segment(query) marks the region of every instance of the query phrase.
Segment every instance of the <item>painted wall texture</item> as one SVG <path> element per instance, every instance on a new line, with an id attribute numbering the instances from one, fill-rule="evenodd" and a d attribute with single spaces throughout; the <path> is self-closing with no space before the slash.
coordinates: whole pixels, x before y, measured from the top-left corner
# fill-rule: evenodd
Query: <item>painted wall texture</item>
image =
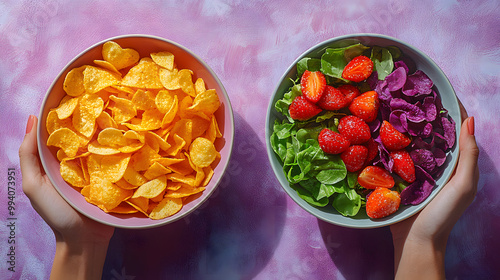
<path id="1" fill-rule="evenodd" d="M 150 34 L 176 41 L 193 51 L 212 67 L 226 88 L 234 109 L 236 130 L 233 154 L 228 171 L 214 195 L 200 208 L 186 218 L 164 227 L 140 231 L 117 229 L 111 241 L 102 279 L 389 279 L 393 277 L 393 250 L 389 228 L 357 230 L 330 225 L 313 217 L 289 199 L 275 178 L 267 158 L 264 133 L 266 112 L 271 95 L 282 74 L 297 56 L 317 43 L 339 35 L 370 32 L 389 35 L 407 42 L 429 55 L 444 71 L 470 115 L 476 116 L 476 136 L 481 152 L 479 164 L 481 174 L 477 197 L 453 229 L 446 252 L 446 271 L 448 279 L 499 279 L 500 187 L 500 150 L 497 143 L 500 138 L 500 3 L 494 0 L 464 1 L 383 1 L 363 0 L 341 1 L 221 1 L 68 1 L 58 0 L 24 1 L 5 0 L 0 2 L 0 198 L 0 279 L 48 279 L 55 250 L 55 241 L 51 230 L 37 214 L 22 191 L 18 152 L 29 114 L 38 114 L 45 92 L 59 72 L 73 57 L 91 45 L 107 38 L 124 34 Z M 7 200 L 8 168 L 17 171 L 15 204 L 16 226 L 15 273 L 8 270 L 9 236 Z"/>

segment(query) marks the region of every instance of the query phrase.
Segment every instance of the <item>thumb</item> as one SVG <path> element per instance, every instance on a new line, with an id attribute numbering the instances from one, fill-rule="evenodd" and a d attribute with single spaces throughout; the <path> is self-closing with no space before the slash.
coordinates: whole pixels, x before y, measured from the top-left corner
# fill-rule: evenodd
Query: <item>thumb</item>
<path id="1" fill-rule="evenodd" d="M 462 124 L 461 131 L 459 137 L 459 159 L 455 175 L 453 179 L 455 180 L 463 186 L 462 191 L 467 192 L 472 200 L 477 190 L 477 186 L 479 178 L 478 160 L 479 154 L 479 149 L 477 145 L 474 133 L 475 133 L 475 123 L 474 117 L 468 117 Z"/>
<path id="2" fill-rule="evenodd" d="M 26 133 L 23 141 L 19 149 L 20 165 L 21 169 L 23 186 L 23 190 L 28 197 L 29 197 L 33 190 L 35 185 L 37 185 L 33 182 L 40 181 L 41 173 L 41 169 L 39 161 L 37 143 L 36 135 L 37 125 L 37 117 L 33 115 L 30 115 L 27 124 L 26 129 Z"/>

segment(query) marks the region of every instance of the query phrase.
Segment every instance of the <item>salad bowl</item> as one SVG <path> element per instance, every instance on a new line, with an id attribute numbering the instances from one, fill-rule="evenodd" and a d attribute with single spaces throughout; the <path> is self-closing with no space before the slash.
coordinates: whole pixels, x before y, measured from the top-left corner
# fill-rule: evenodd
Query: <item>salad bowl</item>
<path id="1" fill-rule="evenodd" d="M 441 99 L 442 107 L 446 109 L 448 116 L 452 119 L 451 124 L 454 128 L 454 138 L 457 139 L 460 131 L 460 110 L 458 101 L 453 88 L 445 74 L 431 58 L 421 51 L 407 43 L 389 36 L 377 34 L 353 34 L 333 38 L 320 43 L 312 47 L 299 56 L 286 70 L 279 81 L 270 100 L 267 112 L 265 133 L 268 157 L 274 172 L 280 184 L 291 199 L 306 211 L 321 220 L 340 226 L 352 228 L 375 228 L 393 224 L 409 218 L 424 208 L 438 193 L 451 177 L 456 166 L 458 154 L 458 144 L 456 140 L 446 151 L 446 155 L 440 168 L 439 174 L 435 176 L 435 183 L 429 195 L 422 201 L 413 205 L 401 205 L 395 214 L 382 218 L 372 219 L 367 216 L 364 206 L 354 215 L 343 215 L 333 207 L 331 201 L 326 207 L 319 207 L 306 202 L 297 191 L 296 186 L 289 181 L 283 167 L 283 161 L 273 148 L 271 139 L 274 131 L 275 123 L 284 121 L 286 117 L 276 109 L 276 104 L 298 81 L 298 72 L 297 65 L 305 58 L 320 59 L 328 48 L 342 48 L 356 44 L 361 44 L 368 47 L 397 48 L 400 52 L 401 57 L 412 69 L 422 71 L 433 83 L 432 89 Z"/>

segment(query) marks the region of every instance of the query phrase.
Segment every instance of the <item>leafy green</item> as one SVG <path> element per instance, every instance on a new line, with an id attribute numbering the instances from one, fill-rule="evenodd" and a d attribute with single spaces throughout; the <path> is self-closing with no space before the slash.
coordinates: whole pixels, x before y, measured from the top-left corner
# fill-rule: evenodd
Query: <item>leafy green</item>
<path id="1" fill-rule="evenodd" d="M 312 72 L 316 71 L 320 71 L 321 67 L 321 63 L 320 59 L 315 58 L 311 58 L 305 57 L 300 60 L 297 64 L 297 74 L 300 78 L 305 71 L 306 70 L 308 70 Z"/>
<path id="2" fill-rule="evenodd" d="M 393 72 L 394 64 L 392 56 L 392 55 L 389 49 L 376 46 L 375 45 L 372 49 L 371 55 L 370 59 L 373 61 L 374 65 L 374 71 L 376 71 L 378 75 L 378 79 L 380 80 L 384 80 L 386 76 Z"/>

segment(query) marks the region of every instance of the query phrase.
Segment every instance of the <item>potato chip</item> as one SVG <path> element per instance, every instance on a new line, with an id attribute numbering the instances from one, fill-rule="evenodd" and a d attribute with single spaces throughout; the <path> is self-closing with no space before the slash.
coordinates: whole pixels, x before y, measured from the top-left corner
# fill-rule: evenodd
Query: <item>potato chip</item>
<path id="1" fill-rule="evenodd" d="M 127 200 L 125 202 L 132 206 L 132 207 L 136 209 L 147 216 L 148 216 L 147 212 L 149 207 L 149 199 L 144 197 L 138 197 L 136 198 L 130 198 Z"/>
<path id="2" fill-rule="evenodd" d="M 113 147 L 117 147 L 126 146 L 127 144 L 127 138 L 123 137 L 124 131 L 114 128 L 107 128 L 102 130 L 101 130 L 97 138 L 98 143 L 104 146 Z"/>
<path id="3" fill-rule="evenodd" d="M 193 104 L 189 109 L 196 112 L 201 112 L 207 115 L 211 115 L 219 108 L 220 104 L 220 102 L 215 90 L 211 89 L 203 92 L 197 95 L 194 99 Z"/>
<path id="4" fill-rule="evenodd" d="M 156 97 L 153 92 L 149 91 L 145 91 L 141 89 L 138 89 L 133 95 L 132 99 L 131 101 L 137 110 L 147 110 L 156 109 L 155 99 Z"/>
<path id="5" fill-rule="evenodd" d="M 84 81 L 84 76 L 83 71 L 85 70 L 86 66 L 82 66 L 78 68 L 74 68 L 67 73 L 63 84 L 63 88 L 66 93 L 70 96 L 76 97 L 81 95 L 85 92 Z"/>
<path id="6" fill-rule="evenodd" d="M 171 133 L 180 136 L 185 142 L 186 149 L 191 143 L 192 139 L 193 123 L 191 119 L 181 119 L 175 123 L 173 129 L 172 127 Z"/>
<path id="7" fill-rule="evenodd" d="M 192 76 L 193 72 L 191 70 L 187 69 L 183 69 L 178 72 L 179 85 L 182 90 L 182 91 L 192 97 L 196 96 L 194 85 L 192 80 Z"/>
<path id="8" fill-rule="evenodd" d="M 144 146 L 132 155 L 132 160 L 131 165 L 134 170 L 139 171 L 144 171 L 148 169 L 153 162 L 153 159 L 162 157 L 159 154 L 150 147 L 148 145 L 144 145 Z"/>
<path id="9" fill-rule="evenodd" d="M 203 135 L 206 132 L 210 125 L 210 121 L 200 117 L 196 116 L 195 116 L 191 118 L 192 124 L 193 122 L 192 129 L 192 137 L 193 139 Z"/>
<path id="10" fill-rule="evenodd" d="M 160 90 L 156 96 L 154 102 L 155 100 L 155 105 L 158 110 L 163 113 L 167 113 L 173 105 L 174 101 L 174 99 L 176 95 L 171 92 L 167 90 Z"/>
<path id="11" fill-rule="evenodd" d="M 194 86 L 196 95 L 197 95 L 207 90 L 206 89 L 206 88 L 204 80 L 202 78 L 198 78 L 195 82 Z"/>
<path id="12" fill-rule="evenodd" d="M 123 177 L 123 179 L 127 182 L 131 184 L 131 185 L 138 186 L 145 184 L 147 181 L 147 179 L 142 175 L 130 166 L 125 170 Z"/>
<path id="13" fill-rule="evenodd" d="M 123 176 L 131 158 L 130 154 L 119 154 L 115 155 L 110 155 L 106 156 L 101 159 L 101 167 L 102 177 L 108 180 L 113 183 L 119 181 Z"/>
<path id="14" fill-rule="evenodd" d="M 164 190 L 155 197 L 154 197 L 149 200 L 155 203 L 158 203 L 162 201 L 164 197 L 166 190 L 166 189 Z"/>
<path id="15" fill-rule="evenodd" d="M 155 133 L 150 131 L 149 130 L 146 134 L 146 142 L 150 147 L 154 147 L 152 146 L 153 145 L 158 146 L 158 148 L 164 151 L 166 151 L 170 148 L 170 144 L 168 143 L 162 138 Z M 151 143 L 152 145 L 149 145 Z"/>
<path id="16" fill-rule="evenodd" d="M 196 166 L 201 168 L 209 166 L 217 157 L 218 153 L 215 147 L 211 141 L 205 138 L 199 137 L 192 142 L 189 148 L 189 155 L 192 161 Z"/>
<path id="17" fill-rule="evenodd" d="M 174 67 L 174 56 L 172 53 L 168 52 L 159 52 L 157 53 L 151 53 L 150 55 L 153 61 L 160 66 L 169 70 L 172 71 Z"/>
<path id="18" fill-rule="evenodd" d="M 214 172 L 214 170 L 210 167 L 212 166 L 208 166 L 204 168 L 203 169 L 203 170 L 205 174 L 205 178 L 201 185 L 202 186 L 207 186 L 213 176 Z"/>
<path id="19" fill-rule="evenodd" d="M 173 215 L 181 210 L 183 205 L 182 204 L 182 199 L 178 198 L 164 198 L 151 212 L 148 216 L 152 219 L 162 219 Z"/>
<path id="20" fill-rule="evenodd" d="M 126 122 L 130 120 L 137 115 L 137 112 L 133 103 L 129 100 L 124 98 L 120 98 L 115 96 L 110 96 L 110 100 L 114 101 L 114 105 L 108 106 L 108 107 L 112 112 L 112 116 L 118 125 L 119 124 Z"/>
<path id="21" fill-rule="evenodd" d="M 109 41 L 103 44 L 102 53 L 104 60 L 110 62 L 115 68 L 119 70 L 131 66 L 139 61 L 139 53 L 132 49 L 128 48 L 124 49 L 118 44 L 112 41 Z"/>
<path id="22" fill-rule="evenodd" d="M 110 128 L 116 128 L 118 127 L 115 121 L 106 111 L 102 111 L 101 113 L 96 120 L 96 122 L 99 128 L 103 130 L 103 129 Z"/>
<path id="23" fill-rule="evenodd" d="M 68 157 L 73 157 L 77 154 L 80 143 L 80 137 L 76 133 L 71 130 L 67 128 L 60 128 L 49 135 L 47 142 L 47 146 L 55 146 L 61 148 Z"/>
<path id="24" fill-rule="evenodd" d="M 153 162 L 153 164 L 145 171 L 144 176 L 146 178 L 149 180 L 155 179 L 156 178 L 162 175 L 163 175 L 173 172 L 169 169 L 168 169 L 161 164 L 157 162 Z"/>
<path id="25" fill-rule="evenodd" d="M 166 175 L 165 175 L 169 181 L 170 180 L 176 182 L 187 184 L 191 186 L 195 186 L 195 177 L 191 175 L 189 175 L 185 176 L 177 173 L 171 173 Z"/>
<path id="26" fill-rule="evenodd" d="M 55 110 L 59 119 L 62 120 L 67 118 L 71 116 L 73 113 L 78 104 L 79 100 L 78 98 L 73 98 L 68 95 L 67 94 L 61 101 L 60 105 Z"/>
<path id="27" fill-rule="evenodd" d="M 67 182 L 73 186 L 78 187 L 83 187 L 88 184 L 84 177 L 83 171 L 80 165 L 80 161 L 79 159 L 77 160 L 65 160 L 61 161 L 60 165 L 60 169 L 61 177 Z"/>
<path id="28" fill-rule="evenodd" d="M 102 179 L 104 180 L 94 181 L 90 186 L 89 195 L 88 200 L 92 203 L 96 205 L 100 208 L 106 211 L 111 210 L 119 205 L 123 201 L 128 198 L 133 194 L 133 190 L 126 190 L 119 187 L 108 180 Z"/>
<path id="29" fill-rule="evenodd" d="M 204 138 L 208 139 L 209 140 L 213 143 L 215 142 L 216 138 L 220 138 L 222 135 L 218 127 L 218 125 L 215 117 L 213 116 L 212 115 L 211 121 L 209 127 L 206 132 L 204 136 Z"/>
<path id="30" fill-rule="evenodd" d="M 117 149 L 112 147 L 107 146 L 100 144 L 97 140 L 93 140 L 95 141 L 90 142 L 87 147 L 88 151 L 93 154 L 104 155 L 111 155 L 120 153 L 120 150 Z"/>
<path id="31" fill-rule="evenodd" d="M 104 211 L 108 213 L 127 214 L 131 214 L 139 212 L 139 210 L 135 208 L 131 205 L 127 203 L 126 202 L 128 201 L 125 201 L 125 203 L 121 203 L 116 207 L 110 210 L 106 209 Z"/>
<path id="32" fill-rule="evenodd" d="M 84 78 L 83 82 L 86 93 L 95 93 L 105 88 L 119 83 L 119 76 L 107 70 L 97 67 L 91 66 L 87 66 L 83 72 Z"/>
<path id="33" fill-rule="evenodd" d="M 107 61 L 103 60 L 94 60 L 93 62 L 97 65 L 105 69 L 110 71 L 111 72 L 120 76 L 122 75 L 116 68 L 114 65 Z"/>
<path id="34" fill-rule="evenodd" d="M 125 180 L 126 179 L 122 177 L 122 178 L 115 183 L 115 184 L 121 188 L 126 189 L 135 189 L 139 186 L 135 186 L 129 183 Z"/>
<path id="35" fill-rule="evenodd" d="M 171 165 L 185 160 L 185 158 L 174 158 L 160 157 L 162 158 L 157 158 L 152 161 L 157 162 L 166 167 L 168 167 Z"/>
<path id="36" fill-rule="evenodd" d="M 162 113 L 157 109 L 150 109 L 145 111 L 142 115 L 141 127 L 145 128 L 148 130 L 154 130 L 159 129 L 162 125 L 162 121 L 164 117 L 164 114 Z"/>
<path id="37" fill-rule="evenodd" d="M 169 70 L 164 68 L 160 68 L 159 71 L 159 75 L 160 81 L 163 87 L 168 90 L 174 90 L 182 88 L 179 82 L 178 70 L 174 68 L 173 70 Z"/>
<path id="38" fill-rule="evenodd" d="M 165 195 L 165 197 L 172 198 L 181 198 L 190 196 L 204 191 L 205 189 L 205 187 L 193 187 L 184 184 L 182 187 L 175 191 L 168 191 Z"/>
<path id="39" fill-rule="evenodd" d="M 174 135 L 170 138 L 166 138 L 170 140 L 171 141 L 166 141 L 172 146 L 166 151 L 167 155 L 174 156 L 178 154 L 186 145 L 186 141 L 180 136 L 176 134 L 172 134 Z"/>
<path id="40" fill-rule="evenodd" d="M 58 129 L 63 128 L 73 129 L 72 120 L 73 119 L 68 118 L 61 120 L 58 116 L 56 111 L 55 110 L 51 110 L 48 114 L 46 120 L 47 133 L 51 134 Z"/>
<path id="41" fill-rule="evenodd" d="M 153 89 L 159 89 L 163 88 L 159 75 L 159 66 L 149 59 L 143 57 L 137 65 L 131 68 L 127 74 L 123 77 L 122 81 L 122 85 L 138 88 Z"/>
<path id="42" fill-rule="evenodd" d="M 175 118 L 178 111 L 178 99 L 176 95 L 174 98 L 174 100 L 172 105 L 170 108 L 165 114 L 162 121 L 162 127 L 165 127 L 174 121 Z"/>
<path id="43" fill-rule="evenodd" d="M 87 93 L 80 97 L 78 105 L 74 111 L 72 121 L 74 127 L 78 132 L 87 137 L 89 137 L 93 134 L 95 127 L 97 117 L 101 114 L 104 104 L 103 100 L 95 94 L 87 94 Z"/>
<path id="44" fill-rule="evenodd" d="M 151 198 L 155 197 L 165 190 L 167 184 L 165 175 L 163 175 L 151 180 L 137 188 L 132 196 L 132 198 L 143 197 L 147 198 Z"/>
<path id="45" fill-rule="evenodd" d="M 169 165 L 168 168 L 174 172 L 185 176 L 191 174 L 195 171 L 192 167 L 189 162 L 189 160 L 185 160 Z"/>

